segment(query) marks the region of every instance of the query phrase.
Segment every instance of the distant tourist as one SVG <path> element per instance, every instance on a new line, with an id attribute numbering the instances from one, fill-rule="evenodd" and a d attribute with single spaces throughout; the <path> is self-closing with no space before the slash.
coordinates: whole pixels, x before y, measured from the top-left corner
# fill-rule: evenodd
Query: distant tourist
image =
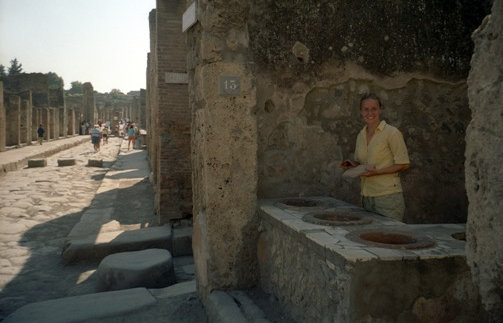
<path id="1" fill-rule="evenodd" d="M 38 134 L 37 140 L 40 145 L 42 145 L 44 135 L 45 131 L 42 124 L 40 124 L 37 130 L 37 134 Z"/>
<path id="2" fill-rule="evenodd" d="M 131 142 L 132 142 L 132 146 L 134 150 L 136 142 L 136 137 L 134 124 L 131 123 L 128 128 L 127 135 L 128 133 L 128 150 L 129 152 Z"/>
<path id="3" fill-rule="evenodd" d="M 106 144 L 108 143 L 108 136 L 109 132 L 107 127 L 105 126 L 102 131 L 102 133 L 103 143 Z"/>
<path id="4" fill-rule="evenodd" d="M 97 123 L 91 131 L 91 138 L 94 148 L 95 151 L 99 151 L 100 150 L 101 132 L 99 128 L 99 124 L 98 126 Z"/>

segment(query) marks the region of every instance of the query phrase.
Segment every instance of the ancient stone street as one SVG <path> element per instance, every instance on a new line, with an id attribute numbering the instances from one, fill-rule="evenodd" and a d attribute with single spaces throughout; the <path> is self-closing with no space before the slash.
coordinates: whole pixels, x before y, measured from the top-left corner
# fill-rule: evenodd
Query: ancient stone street
<path id="1" fill-rule="evenodd" d="M 11 172 L 0 178 L 0 249 L 0 284 L 2 291 L 0 302 L 0 319 L 20 306 L 31 302 L 91 292 L 94 288 L 93 275 L 95 265 L 89 264 L 64 267 L 60 261 L 61 248 L 65 238 L 80 217 L 83 211 L 90 206 L 108 168 L 87 167 L 88 159 L 103 159 L 106 166 L 111 166 L 118 156 L 122 138 L 111 138 L 109 144 L 102 146 L 101 152 L 95 152 L 90 142 L 82 144 L 47 158 L 47 166 L 43 168 L 26 168 Z M 59 167 L 57 161 L 61 158 L 76 158 L 76 166 Z"/>

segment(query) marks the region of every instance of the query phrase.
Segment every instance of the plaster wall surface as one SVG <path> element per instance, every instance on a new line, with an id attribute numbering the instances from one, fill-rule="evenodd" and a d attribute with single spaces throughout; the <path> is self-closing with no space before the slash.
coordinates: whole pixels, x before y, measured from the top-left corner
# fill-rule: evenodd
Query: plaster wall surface
<path id="1" fill-rule="evenodd" d="M 478 285 L 485 307 L 490 312 L 492 322 L 501 322 L 503 317 L 503 240 L 503 218 L 501 212 L 503 208 L 503 171 L 501 167 L 503 160 L 503 112 L 502 108 L 503 96 L 503 32 L 503 1 L 495 0 L 492 9 L 491 15 L 487 17 L 473 35 L 475 49 L 471 64 L 472 65 L 468 80 L 468 91 L 469 103 L 472 114 L 472 119 L 467 130 L 466 141 L 466 185 L 469 203 L 467 226 L 467 259 L 472 271 L 473 276 Z"/>

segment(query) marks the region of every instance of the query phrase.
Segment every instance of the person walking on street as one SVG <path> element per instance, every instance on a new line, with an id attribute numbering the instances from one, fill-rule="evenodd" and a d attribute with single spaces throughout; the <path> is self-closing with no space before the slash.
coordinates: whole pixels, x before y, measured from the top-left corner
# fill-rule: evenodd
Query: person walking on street
<path id="1" fill-rule="evenodd" d="M 108 143 L 108 132 L 109 134 L 107 126 L 105 126 L 102 131 L 102 133 L 103 143 L 106 144 Z"/>
<path id="2" fill-rule="evenodd" d="M 134 124 L 131 123 L 129 126 L 127 134 L 128 134 L 128 152 L 130 148 L 130 144 L 132 143 L 132 148 L 135 149 L 136 138 L 135 135 L 135 129 Z"/>
<path id="3" fill-rule="evenodd" d="M 43 139 L 44 139 L 44 135 L 45 131 L 42 124 L 40 124 L 37 130 L 37 134 L 38 134 L 37 140 L 40 145 L 42 145 Z"/>
<path id="4" fill-rule="evenodd" d="M 91 131 L 91 138 L 94 148 L 95 151 L 99 151 L 100 150 L 101 132 L 97 123 Z"/>

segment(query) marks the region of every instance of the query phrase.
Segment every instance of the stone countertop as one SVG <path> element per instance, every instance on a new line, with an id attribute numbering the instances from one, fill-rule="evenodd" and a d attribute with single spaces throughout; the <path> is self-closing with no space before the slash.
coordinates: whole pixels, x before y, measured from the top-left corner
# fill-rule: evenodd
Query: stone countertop
<path id="1" fill-rule="evenodd" d="M 382 260 L 389 261 L 439 259 L 450 257 L 465 257 L 465 241 L 453 238 L 453 234 L 465 232 L 465 224 L 407 224 L 384 217 L 374 213 L 368 212 L 357 206 L 329 197 L 306 197 L 302 198 L 259 200 L 259 213 L 262 219 L 274 225 L 281 225 L 283 230 L 288 230 L 311 246 L 316 252 L 321 253 L 328 259 L 335 257 L 350 262 L 363 262 L 375 260 Z M 375 232 L 383 230 L 387 233 L 392 233 L 410 235 L 418 240 L 433 240 L 434 246 L 417 249 L 402 249 L 398 244 L 392 247 L 383 247 L 377 243 L 365 242 L 358 239 L 351 239 L 352 233 L 356 231 Z M 372 220 L 370 224 L 358 225 L 350 225 L 330 226 L 311 223 L 303 221 L 301 217 L 314 212 L 319 213 L 325 211 L 342 211 L 362 212 Z M 286 200 L 291 201 L 301 200 L 316 201 L 310 206 L 294 206 L 281 203 Z"/>

